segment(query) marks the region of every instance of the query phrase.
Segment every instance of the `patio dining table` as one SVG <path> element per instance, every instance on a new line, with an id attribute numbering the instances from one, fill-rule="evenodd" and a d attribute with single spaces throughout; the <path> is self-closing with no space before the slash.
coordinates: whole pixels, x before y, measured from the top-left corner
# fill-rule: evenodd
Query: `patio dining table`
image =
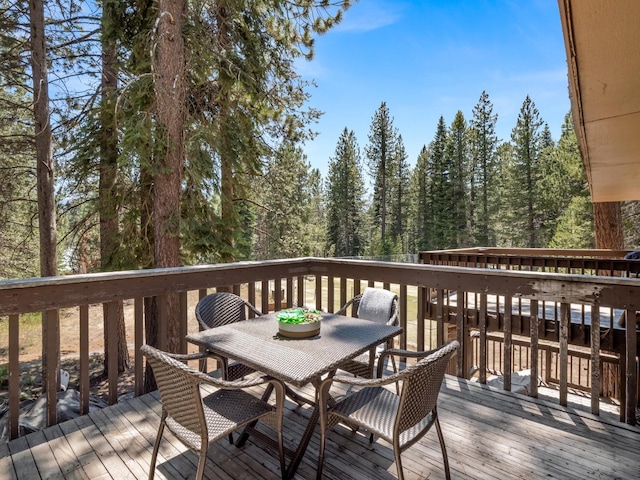
<path id="1" fill-rule="evenodd" d="M 330 313 L 322 313 L 320 334 L 309 338 L 285 338 L 278 334 L 278 321 L 274 313 L 252 319 L 234 323 L 188 335 L 187 340 L 192 343 L 203 347 L 215 354 L 233 359 L 264 373 L 279 379 L 291 386 L 300 387 L 311 384 L 317 389 L 315 394 L 324 375 L 334 375 L 340 364 L 384 343 L 402 332 L 402 328 Z M 286 478 L 293 477 L 303 457 L 319 418 L 319 409 L 313 400 L 313 412 L 295 452 L 288 452 L 291 459 L 287 469 Z M 238 441 L 238 446 L 245 442 L 248 432 L 264 441 L 272 440 L 249 426 L 247 430 Z"/>

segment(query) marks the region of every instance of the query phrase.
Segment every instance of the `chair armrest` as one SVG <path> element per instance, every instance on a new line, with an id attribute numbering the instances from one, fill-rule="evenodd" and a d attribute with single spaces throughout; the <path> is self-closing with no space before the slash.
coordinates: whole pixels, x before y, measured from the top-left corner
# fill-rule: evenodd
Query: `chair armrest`
<path id="1" fill-rule="evenodd" d="M 321 384 L 320 389 L 325 388 L 325 384 L 330 386 L 333 382 L 338 383 L 366 388 L 371 387 L 378 387 L 393 383 L 401 379 L 405 376 L 405 372 L 401 371 L 381 378 L 374 378 L 370 379 L 361 377 L 356 377 L 340 375 L 325 379 Z"/>
<path id="2" fill-rule="evenodd" d="M 264 314 L 250 303 L 251 302 L 245 301 L 245 304 L 247 307 L 251 312 L 258 317 L 262 316 Z"/>
<path id="3" fill-rule="evenodd" d="M 174 359 L 179 361 L 183 361 L 198 360 L 206 358 L 210 356 L 208 352 L 200 352 L 189 354 L 180 354 L 165 352 L 163 354 Z"/>
<path id="4" fill-rule="evenodd" d="M 382 377 L 382 370 L 386 362 L 387 357 L 397 356 L 404 357 L 420 359 L 428 356 L 437 350 L 437 349 L 426 351 L 412 351 L 401 349 L 390 348 L 383 351 L 380 355 L 378 359 L 377 374 L 378 377 Z M 396 369 L 394 362 L 394 373 Z"/>
<path id="5" fill-rule="evenodd" d="M 408 350 L 391 348 L 392 349 L 386 349 L 380 356 L 389 356 L 393 355 L 398 356 L 413 358 L 423 358 L 428 356 L 435 352 L 437 349 L 426 351 L 412 351 Z"/>
<path id="6" fill-rule="evenodd" d="M 336 313 L 338 315 L 344 315 L 349 307 L 357 300 L 359 300 L 358 296 L 354 297 L 341 307 Z"/>
<path id="7" fill-rule="evenodd" d="M 239 379 L 241 380 L 230 381 L 212 377 L 204 373 L 190 368 L 190 374 L 199 382 L 209 384 L 219 388 L 232 389 L 243 389 L 271 382 L 281 383 L 284 389 L 284 383 L 274 378 L 265 375 L 260 377 L 247 379 L 247 380 Z M 189 354 L 178 354 L 162 352 L 167 356 L 181 362 L 193 360 L 198 360 L 211 357 L 218 358 L 224 361 L 224 357 L 219 356 L 208 351 Z"/>
<path id="8" fill-rule="evenodd" d="M 284 389 L 284 384 L 282 381 L 266 375 L 247 379 L 242 379 L 230 381 L 212 377 L 204 373 L 197 371 L 192 373 L 199 382 L 208 384 L 218 388 L 229 389 L 244 389 L 268 383 L 277 383 L 282 385 Z"/>

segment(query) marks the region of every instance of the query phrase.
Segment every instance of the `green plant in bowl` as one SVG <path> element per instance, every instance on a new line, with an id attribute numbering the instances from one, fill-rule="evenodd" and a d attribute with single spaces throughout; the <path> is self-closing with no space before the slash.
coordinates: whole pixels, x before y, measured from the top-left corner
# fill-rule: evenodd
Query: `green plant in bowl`
<path id="1" fill-rule="evenodd" d="M 319 311 L 314 309 L 310 309 L 305 307 L 298 307 L 294 308 L 288 309 L 275 313 L 278 320 L 279 330 L 279 334 L 286 337 L 295 338 L 307 338 L 317 336 L 320 332 L 320 325 L 321 315 Z"/>
<path id="2" fill-rule="evenodd" d="M 311 309 L 304 307 L 294 307 L 296 308 L 287 309 L 276 313 L 276 317 L 279 322 L 287 324 L 314 323 L 321 320 L 321 315 L 319 311 L 315 309 Z"/>

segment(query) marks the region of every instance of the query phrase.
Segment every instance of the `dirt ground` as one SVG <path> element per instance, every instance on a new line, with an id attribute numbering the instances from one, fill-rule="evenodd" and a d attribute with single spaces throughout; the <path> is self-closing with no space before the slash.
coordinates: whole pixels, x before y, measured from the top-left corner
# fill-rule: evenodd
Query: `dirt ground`
<path id="1" fill-rule="evenodd" d="M 22 322 L 20 326 L 21 400 L 36 399 L 42 392 L 41 360 L 42 356 L 41 324 L 38 318 L 31 321 Z M 89 306 L 89 338 L 91 393 L 106 398 L 108 384 L 103 375 L 104 367 L 104 329 L 102 304 Z M 69 388 L 78 388 L 79 361 L 79 308 L 73 308 L 60 311 L 60 348 L 61 368 L 70 373 Z M 132 300 L 124 303 L 125 325 L 131 365 L 130 369 L 121 375 L 118 382 L 119 395 L 132 392 L 134 383 L 133 371 L 134 351 L 134 304 Z M 5 318 L 0 325 L 0 404 L 6 397 L 7 393 L 8 371 L 7 367 L 8 361 L 8 330 Z M 188 328 L 190 332 L 198 330 L 194 312 L 198 297 L 198 292 L 191 292 L 188 297 Z"/>

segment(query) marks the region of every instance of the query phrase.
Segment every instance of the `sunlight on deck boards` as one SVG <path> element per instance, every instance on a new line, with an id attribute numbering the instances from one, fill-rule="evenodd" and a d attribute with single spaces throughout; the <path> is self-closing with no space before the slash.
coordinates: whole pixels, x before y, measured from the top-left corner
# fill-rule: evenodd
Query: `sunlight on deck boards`
<path id="1" fill-rule="evenodd" d="M 620 423 L 614 414 L 607 412 L 598 417 L 572 407 L 564 408 L 553 403 L 495 390 L 452 377 L 446 377 L 439 402 L 439 412 L 449 456 L 452 478 L 461 479 L 514 478 L 611 479 L 640 479 L 640 428 Z M 147 478 L 151 453 L 159 421 L 160 404 L 155 393 L 121 403 L 0 446 L 0 477 L 4 479 L 64 478 L 110 479 Z M 325 458 L 324 479 L 397 479 L 392 447 L 383 441 L 368 443 L 368 435 L 340 426 L 331 430 Z M 239 449 L 223 440 L 210 447 L 205 477 L 211 479 L 280 479 L 279 465 L 275 453 L 250 439 L 246 446 Z M 406 479 L 444 479 L 437 437 L 434 429 L 402 455 Z M 194 478 L 198 458 L 167 432 L 160 449 L 156 479 Z M 290 449 L 301 435 L 311 412 L 308 407 L 298 407 L 288 400 L 285 424 L 285 441 Z M 315 434 L 295 478 L 300 479 L 315 479 L 319 437 Z M 301 392 L 310 396 L 313 391 L 306 389 Z"/>

